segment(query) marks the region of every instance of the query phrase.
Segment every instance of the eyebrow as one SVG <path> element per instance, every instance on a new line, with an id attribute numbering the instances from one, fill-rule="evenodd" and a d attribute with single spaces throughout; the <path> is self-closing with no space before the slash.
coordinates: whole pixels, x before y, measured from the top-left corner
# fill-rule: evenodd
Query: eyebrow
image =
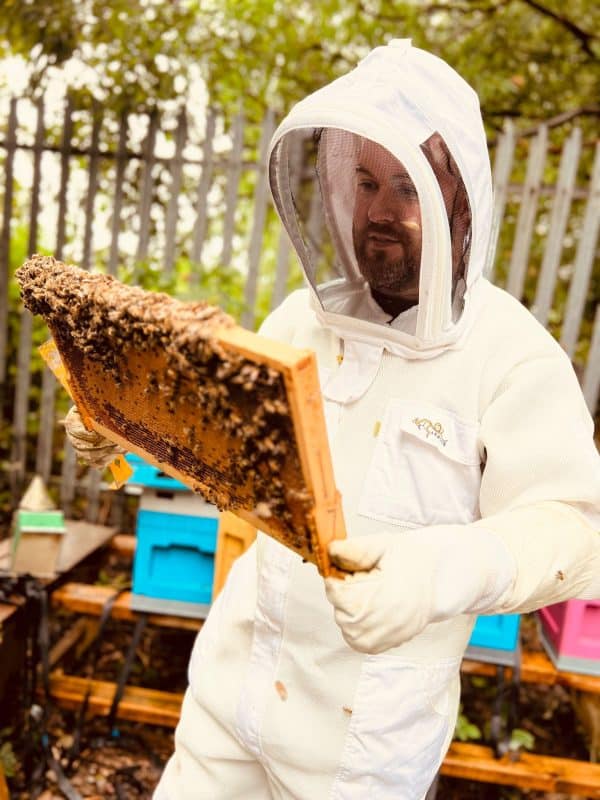
<path id="1" fill-rule="evenodd" d="M 407 171 L 402 171 L 404 172 L 394 173 L 390 176 L 393 178 L 403 180 L 408 182 L 412 185 L 414 185 L 412 180 L 409 175 Z M 364 166 L 358 163 L 355 168 L 355 173 L 362 173 L 376 180 L 375 176 L 371 173 L 369 169 Z"/>

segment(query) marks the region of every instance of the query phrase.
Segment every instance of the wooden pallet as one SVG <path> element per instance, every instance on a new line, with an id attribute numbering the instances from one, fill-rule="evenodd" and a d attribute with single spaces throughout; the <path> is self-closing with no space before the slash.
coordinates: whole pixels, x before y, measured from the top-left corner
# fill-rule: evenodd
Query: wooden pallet
<path id="1" fill-rule="evenodd" d="M 163 725 L 174 728 L 179 720 L 183 695 L 174 693 L 133 686 L 126 686 L 117 713 L 119 719 L 141 722 L 156 725 Z M 79 709 L 89 688 L 91 688 L 88 710 L 89 715 L 105 716 L 109 713 L 114 697 L 116 685 L 112 682 L 96 680 L 54 672 L 50 677 L 50 695 L 59 706 L 69 709 Z"/>
<path id="2" fill-rule="evenodd" d="M 558 792 L 579 795 L 589 798 L 600 798 L 600 765 L 568 759 L 525 753 L 520 753 L 518 760 L 511 760 L 509 754 L 501 758 L 496 758 L 492 749 L 485 746 L 454 742 L 451 746 L 441 768 L 441 775 L 486 783 L 500 784 L 546 792 Z"/>
<path id="3" fill-rule="evenodd" d="M 61 607 L 76 613 L 99 616 L 108 600 L 115 594 L 114 588 L 106 586 L 100 586 L 81 583 L 70 582 L 55 590 L 50 597 L 53 607 Z M 158 626 L 198 631 L 202 624 L 202 620 L 164 614 L 149 614 L 148 619 L 151 624 Z M 124 592 L 115 600 L 111 612 L 111 617 L 115 619 L 128 620 L 136 620 L 140 614 L 131 608 L 132 592 Z"/>
<path id="4" fill-rule="evenodd" d="M 524 652 L 522 656 L 521 671 L 521 682 L 548 686 L 560 685 L 582 691 L 600 694 L 600 677 L 569 672 L 558 671 L 546 654 L 542 652 Z M 113 588 L 72 582 L 64 585 L 52 593 L 52 604 L 74 612 L 99 616 L 107 599 L 115 592 Z M 150 622 L 159 626 L 196 630 L 201 627 L 202 621 L 171 615 L 153 615 L 148 618 Z M 116 619 L 133 620 L 137 619 L 137 612 L 131 609 L 131 592 L 126 592 L 116 599 L 111 615 Z M 487 677 L 495 677 L 497 669 L 495 665 L 477 661 L 464 660 L 461 669 L 463 674 Z M 508 681 L 512 676 L 512 670 L 508 667 L 505 674 Z"/>
<path id="5" fill-rule="evenodd" d="M 465 744 L 454 742 L 444 761 L 441 772 L 444 776 L 549 792 L 562 792 L 600 799 L 600 765 L 561 758 L 521 753 L 516 761 L 508 755 L 497 759 L 492 749 L 481 745 Z M 171 727 L 175 727 L 178 722 L 183 695 L 129 686 L 125 690 L 118 712 L 118 718 Z M 92 689 L 89 701 L 89 713 L 105 717 L 110 709 L 115 689 L 114 683 L 86 679 L 62 674 L 53 674 L 50 682 L 51 696 L 61 707 L 77 709 L 90 685 Z"/>
<path id="6" fill-rule="evenodd" d="M 582 691 L 600 694 L 600 676 L 595 676 L 576 673 L 559 671 L 544 652 L 523 652 L 521 663 L 521 681 L 525 683 L 548 685 L 560 685 Z M 469 660 L 465 659 L 462 663 L 461 670 L 463 674 L 490 677 L 496 676 L 497 667 L 492 664 Z M 512 679 L 512 669 L 506 668 L 506 680 Z"/>

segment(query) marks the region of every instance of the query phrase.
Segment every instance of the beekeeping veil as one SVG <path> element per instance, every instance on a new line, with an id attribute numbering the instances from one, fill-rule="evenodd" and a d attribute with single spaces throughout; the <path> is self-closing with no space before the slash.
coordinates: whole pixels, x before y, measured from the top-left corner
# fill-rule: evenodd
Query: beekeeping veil
<path id="1" fill-rule="evenodd" d="M 353 71 L 299 102 L 278 128 L 272 140 L 269 165 L 271 187 L 276 207 L 297 251 L 311 289 L 313 306 L 320 321 L 347 342 L 370 345 L 412 358 L 430 358 L 450 347 L 457 347 L 469 328 L 477 307 L 478 285 L 488 243 L 491 218 L 491 180 L 486 141 L 477 96 L 458 74 L 437 57 L 411 46 L 410 40 L 396 40 L 371 52 Z M 410 282 L 410 272 L 416 273 L 413 307 L 399 309 L 375 301 L 378 293 L 398 292 Z M 365 211 L 362 193 L 388 193 L 388 210 L 380 215 Z"/>

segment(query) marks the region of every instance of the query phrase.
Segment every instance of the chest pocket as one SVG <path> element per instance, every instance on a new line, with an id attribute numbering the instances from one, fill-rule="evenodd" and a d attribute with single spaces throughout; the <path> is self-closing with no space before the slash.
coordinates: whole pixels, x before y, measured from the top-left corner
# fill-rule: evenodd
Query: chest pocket
<path id="1" fill-rule="evenodd" d="M 478 502 L 481 479 L 481 463 L 477 440 L 478 426 L 443 409 L 425 404 L 391 400 L 377 435 L 377 442 L 371 463 L 368 469 L 358 512 L 363 516 L 395 524 L 407 524 L 414 526 L 449 523 L 467 523 L 479 518 Z"/>

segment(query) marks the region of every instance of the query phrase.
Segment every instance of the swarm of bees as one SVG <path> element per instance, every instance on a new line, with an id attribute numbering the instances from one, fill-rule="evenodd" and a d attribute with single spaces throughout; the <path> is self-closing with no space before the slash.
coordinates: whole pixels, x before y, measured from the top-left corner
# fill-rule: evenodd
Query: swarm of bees
<path id="1" fill-rule="evenodd" d="M 39 254 L 25 263 L 17 272 L 25 307 L 45 318 L 68 368 L 93 419 L 139 450 L 172 467 L 191 480 L 186 482 L 221 509 L 247 508 L 264 520 L 278 519 L 287 544 L 299 551 L 310 551 L 311 534 L 298 523 L 312 501 L 302 479 L 283 378 L 276 370 L 220 345 L 218 332 L 236 325 L 234 320 L 217 307 L 201 302 L 184 303 L 166 295 L 127 286 L 108 276 L 90 273 Z"/>

